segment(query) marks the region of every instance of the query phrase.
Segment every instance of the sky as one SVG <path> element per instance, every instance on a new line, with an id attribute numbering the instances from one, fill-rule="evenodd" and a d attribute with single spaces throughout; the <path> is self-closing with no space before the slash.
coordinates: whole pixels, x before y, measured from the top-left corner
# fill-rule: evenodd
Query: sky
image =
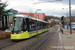
<path id="1" fill-rule="evenodd" d="M 42 9 L 39 11 L 36 12 L 38 13 L 45 13 L 45 15 L 50 15 L 59 17 L 63 16 L 67 17 L 65 16 L 70 16 L 68 15 L 67 15 L 69 11 L 69 0 L 64 0 L 60 1 L 52 0 L 0 0 L 3 2 L 7 1 L 8 7 L 7 5 L 6 9 L 11 9 L 12 8 L 20 12 L 31 13 L 35 13 L 37 9 Z M 71 0 L 71 11 L 72 9 L 71 13 L 74 14 L 75 10 L 75 0 Z M 51 2 L 52 1 L 54 1 L 56 2 Z M 50 1 L 50 2 L 46 2 L 49 1 Z M 34 4 L 35 2 L 36 4 Z M 38 3 L 39 4 L 37 4 L 37 3 Z M 63 8 L 64 8 L 64 9 L 63 10 Z"/>

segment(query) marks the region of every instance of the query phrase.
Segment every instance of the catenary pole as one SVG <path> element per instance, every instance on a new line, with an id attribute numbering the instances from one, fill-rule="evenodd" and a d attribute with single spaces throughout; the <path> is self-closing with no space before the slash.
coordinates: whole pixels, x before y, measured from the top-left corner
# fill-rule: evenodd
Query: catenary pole
<path id="1" fill-rule="evenodd" d="M 70 34 L 72 34 L 71 22 L 71 0 L 69 0 L 69 11 L 70 23 Z"/>

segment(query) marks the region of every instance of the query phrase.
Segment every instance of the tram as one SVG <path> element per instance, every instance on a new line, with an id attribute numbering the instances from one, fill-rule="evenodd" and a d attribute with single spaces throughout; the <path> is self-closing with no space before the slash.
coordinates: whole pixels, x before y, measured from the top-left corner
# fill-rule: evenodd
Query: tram
<path id="1" fill-rule="evenodd" d="M 49 26 L 48 22 L 37 19 L 30 16 L 19 14 L 18 14 L 14 16 L 13 21 L 12 27 L 11 40 L 20 40 L 30 38 L 33 36 L 40 34 L 43 32 L 50 30 L 49 29 L 48 24 Z"/>

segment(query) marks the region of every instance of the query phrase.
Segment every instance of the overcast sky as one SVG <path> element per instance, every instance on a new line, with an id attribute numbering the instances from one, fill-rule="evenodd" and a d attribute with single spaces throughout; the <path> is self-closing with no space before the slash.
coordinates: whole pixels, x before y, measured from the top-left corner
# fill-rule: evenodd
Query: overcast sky
<path id="1" fill-rule="evenodd" d="M 25 12 L 29 13 L 33 12 L 31 13 L 36 13 L 34 12 L 38 9 L 41 9 L 41 11 L 37 11 L 37 13 L 45 13 L 46 15 L 50 15 L 57 16 L 61 17 L 62 15 L 67 16 L 66 14 L 67 14 L 69 10 L 68 11 L 69 5 L 69 0 L 65 0 L 54 2 L 46 2 L 49 1 L 56 1 L 54 0 L 2 0 L 2 2 L 8 1 L 7 2 L 8 6 L 5 8 L 8 9 L 12 8 L 20 12 L 24 12 L 27 13 Z M 72 8 L 72 14 L 74 10 L 75 12 L 75 0 L 71 0 L 71 8 L 72 6 L 71 10 Z M 33 4 L 34 3 L 38 3 L 39 2 L 43 2 L 45 3 Z M 63 8 L 65 9 L 62 9 Z"/>

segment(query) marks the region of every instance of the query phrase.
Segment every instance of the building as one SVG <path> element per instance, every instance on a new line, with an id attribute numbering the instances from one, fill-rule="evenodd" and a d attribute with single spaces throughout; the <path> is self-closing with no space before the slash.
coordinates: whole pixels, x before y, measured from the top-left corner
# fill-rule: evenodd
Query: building
<path id="1" fill-rule="evenodd" d="M 65 22 L 70 23 L 70 18 L 69 17 L 65 17 Z M 75 16 L 71 16 L 71 22 L 75 22 Z"/>
<path id="2" fill-rule="evenodd" d="M 43 13 L 36 13 L 38 14 L 34 13 L 19 13 L 22 14 L 26 15 L 36 18 L 37 16 L 37 19 L 44 20 L 45 14 Z"/>
<path id="3" fill-rule="evenodd" d="M 11 9 L 9 13 L 8 11 L 8 14 L 4 14 L 0 19 L 0 30 L 4 30 L 10 27 L 11 27 L 12 19 L 13 21 L 13 15 L 18 14 L 18 11 Z M 3 10 L 6 11 L 8 10 Z"/>

